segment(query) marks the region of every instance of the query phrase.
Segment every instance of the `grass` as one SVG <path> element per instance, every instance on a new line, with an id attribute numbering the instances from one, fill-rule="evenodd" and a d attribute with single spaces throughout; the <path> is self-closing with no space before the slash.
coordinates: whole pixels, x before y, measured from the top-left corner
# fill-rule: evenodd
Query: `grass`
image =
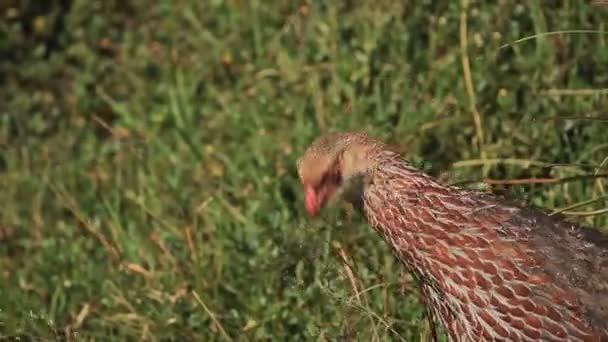
<path id="1" fill-rule="evenodd" d="M 568 181 L 508 185 L 489 181 L 493 189 L 553 210 L 587 212 L 606 208 L 606 178 L 590 176 L 608 173 L 608 94 L 607 10 L 580 1 L 514 2 L 475 1 L 446 3 L 377 1 L 364 3 L 308 1 L 114 1 L 95 1 L 11 2 L 0 7 L 5 18 L 0 24 L 0 73 L 2 77 L 0 127 L 0 331 L 2 335 L 81 340 L 335 340 L 420 340 L 429 334 L 416 289 L 380 239 L 355 215 L 345 215 L 339 207 L 314 220 L 306 217 L 293 163 L 315 136 L 326 130 L 362 129 L 399 146 L 425 170 L 449 182 L 552 178 L 575 178 Z M 571 219 L 606 228 L 607 214 L 577 215 Z"/>

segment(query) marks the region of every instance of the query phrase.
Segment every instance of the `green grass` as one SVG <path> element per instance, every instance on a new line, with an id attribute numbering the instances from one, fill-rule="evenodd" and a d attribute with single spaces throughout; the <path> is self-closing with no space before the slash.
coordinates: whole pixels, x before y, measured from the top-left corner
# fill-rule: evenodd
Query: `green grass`
<path id="1" fill-rule="evenodd" d="M 95 1 L 51 2 L 41 8 L 33 2 L 12 2 L 16 12 L 0 6 L 4 17 L 0 24 L 0 102 L 0 333 L 56 339 L 103 340 L 173 339 L 178 340 L 333 340 L 342 337 L 358 340 L 417 340 L 428 333 L 415 287 L 380 239 L 356 216 L 347 216 L 338 207 L 313 220 L 306 217 L 294 162 L 319 132 L 348 129 L 364 130 L 399 146 L 425 170 L 450 182 L 575 176 L 608 173 L 608 80 L 607 11 L 578 1 L 515 2 L 471 1 L 466 16 L 470 76 L 463 72 L 460 34 L 461 4 L 449 3 L 382 1 L 355 3 L 267 1 Z M 539 206 L 556 209 L 605 195 L 607 180 L 586 178 L 555 184 L 528 184 L 494 188 Z M 474 164 L 465 161 L 483 158 L 519 158 L 560 165 L 528 165 L 524 163 Z M 572 218 L 599 227 L 608 227 L 607 214 Z M 599 200 L 575 211 L 605 209 L 606 202 Z M 476 129 L 471 102 L 473 98 L 482 125 Z M 542 33 L 567 30 L 594 30 L 546 35 Z M 501 47 L 534 34 L 536 38 Z"/>

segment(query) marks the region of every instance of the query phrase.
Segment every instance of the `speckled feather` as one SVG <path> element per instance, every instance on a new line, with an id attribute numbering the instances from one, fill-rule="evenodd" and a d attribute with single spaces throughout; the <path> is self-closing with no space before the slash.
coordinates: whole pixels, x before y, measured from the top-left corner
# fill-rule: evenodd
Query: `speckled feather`
<path id="1" fill-rule="evenodd" d="M 343 133 L 325 136 L 315 142 L 300 162 L 299 171 L 304 183 L 308 170 L 301 165 L 327 159 L 337 164 L 350 148 L 360 148 L 368 164 L 363 168 L 362 209 L 372 228 L 383 237 L 406 268 L 419 279 L 423 295 L 434 316 L 447 330 L 451 341 L 493 340 L 550 341 L 608 341 L 608 238 L 594 229 L 578 226 L 535 210 L 518 207 L 490 194 L 471 191 L 442 184 L 403 161 L 398 154 L 364 134 Z"/>

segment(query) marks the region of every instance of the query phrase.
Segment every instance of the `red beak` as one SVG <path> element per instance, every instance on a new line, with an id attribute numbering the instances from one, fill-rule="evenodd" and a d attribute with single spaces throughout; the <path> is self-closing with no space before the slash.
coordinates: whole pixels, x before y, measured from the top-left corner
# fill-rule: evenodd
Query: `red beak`
<path id="1" fill-rule="evenodd" d="M 316 216 L 320 208 L 320 203 L 319 198 L 317 194 L 313 188 L 309 186 L 306 187 L 305 196 L 305 205 L 308 212 L 310 216 Z"/>

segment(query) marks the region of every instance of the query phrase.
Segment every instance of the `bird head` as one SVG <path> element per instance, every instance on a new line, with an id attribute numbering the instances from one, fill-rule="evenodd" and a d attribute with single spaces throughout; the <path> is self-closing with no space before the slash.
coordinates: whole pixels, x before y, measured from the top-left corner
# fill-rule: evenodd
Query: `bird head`
<path id="1" fill-rule="evenodd" d="M 297 163 L 299 177 L 305 192 L 305 204 L 309 215 L 314 216 L 331 201 L 341 198 L 353 203 L 360 201 L 365 183 L 366 176 L 373 167 L 375 159 L 370 157 L 370 152 L 378 147 L 379 143 L 374 141 L 363 133 L 329 133 L 321 136 L 314 141 Z"/>

